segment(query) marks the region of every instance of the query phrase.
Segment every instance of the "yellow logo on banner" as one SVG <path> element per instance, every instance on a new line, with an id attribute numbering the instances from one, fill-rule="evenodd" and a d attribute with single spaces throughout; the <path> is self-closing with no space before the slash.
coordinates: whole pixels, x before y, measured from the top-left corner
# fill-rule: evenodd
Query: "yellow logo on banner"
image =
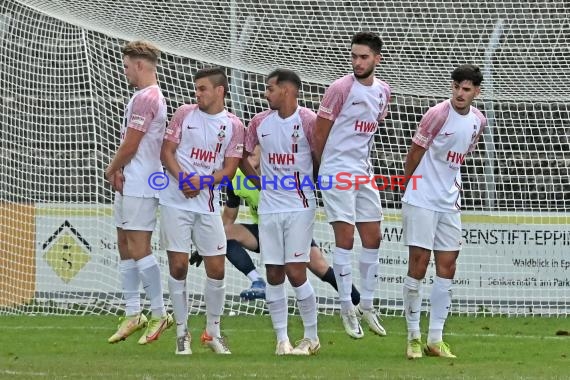
<path id="1" fill-rule="evenodd" d="M 66 221 L 58 231 L 56 231 L 44 245 L 44 258 L 53 271 L 66 283 L 72 280 L 88 262 L 90 258 L 90 248 L 87 242 L 83 240 L 74 228 Z M 71 229 L 67 229 L 64 227 L 71 227 Z"/>

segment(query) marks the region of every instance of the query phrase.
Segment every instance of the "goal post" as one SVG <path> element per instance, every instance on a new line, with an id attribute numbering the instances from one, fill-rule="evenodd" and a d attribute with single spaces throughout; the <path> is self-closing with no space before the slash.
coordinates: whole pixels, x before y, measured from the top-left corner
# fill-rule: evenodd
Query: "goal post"
<path id="1" fill-rule="evenodd" d="M 194 101 L 194 72 L 207 65 L 225 66 L 232 83 L 226 105 L 246 122 L 268 106 L 263 98 L 265 75 L 279 66 L 293 69 L 303 77 L 300 104 L 316 110 L 328 84 L 350 71 L 349 37 L 360 29 L 380 32 L 385 44 L 378 75 L 392 86 L 393 94 L 387 119 L 375 137 L 372 160 L 376 175 L 402 175 L 404 159 L 421 116 L 429 107 L 450 96 L 450 73 L 458 63 L 476 63 L 485 71 L 482 93 L 475 105 L 492 121 L 477 150 L 466 159 L 463 171 L 463 247 L 458 264 L 451 312 L 472 314 L 567 315 L 570 309 L 570 148 L 570 97 L 564 86 L 569 78 L 570 6 L 564 2 L 485 1 L 457 6 L 449 0 L 364 2 L 352 1 L 256 1 L 121 0 L 98 2 L 83 0 L 5 0 L 0 3 L 0 233 L 0 314 L 27 313 L 120 313 L 122 305 L 111 191 L 102 173 L 116 149 L 123 110 L 132 92 L 123 76 L 120 48 L 126 40 L 147 39 L 162 49 L 158 80 L 168 102 L 169 117 L 179 105 Z M 380 192 L 385 215 L 377 296 L 382 314 L 402 314 L 402 282 L 406 272 L 407 252 L 401 241 L 400 190 L 388 186 Z M 226 268 L 226 310 L 255 315 L 266 312 L 264 301 L 246 302 L 239 299 L 239 293 L 251 283 L 228 262 Z M 192 313 L 203 312 L 204 267 L 189 269 L 188 288 Z M 330 264 L 334 238 L 322 209 L 318 209 L 314 235 Z M 339 305 L 334 288 L 311 275 L 322 313 L 333 313 Z M 167 293 L 167 260 L 154 233 L 153 248 L 163 272 L 164 289 Z M 422 294 L 428 295 L 434 271 L 430 265 Z M 264 273 L 258 254 L 251 254 L 259 270 Z M 248 221 L 247 210 L 243 207 L 238 220 Z"/>

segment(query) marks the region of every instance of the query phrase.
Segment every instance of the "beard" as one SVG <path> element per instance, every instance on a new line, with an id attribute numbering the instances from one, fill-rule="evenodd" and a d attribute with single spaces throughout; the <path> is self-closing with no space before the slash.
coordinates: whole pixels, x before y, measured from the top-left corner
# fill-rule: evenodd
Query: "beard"
<path id="1" fill-rule="evenodd" d="M 353 68 L 353 73 L 356 78 L 359 79 L 363 79 L 367 78 L 372 75 L 374 71 L 374 67 L 372 67 L 372 68 L 367 71 L 366 71 L 362 74 L 357 74 Z"/>

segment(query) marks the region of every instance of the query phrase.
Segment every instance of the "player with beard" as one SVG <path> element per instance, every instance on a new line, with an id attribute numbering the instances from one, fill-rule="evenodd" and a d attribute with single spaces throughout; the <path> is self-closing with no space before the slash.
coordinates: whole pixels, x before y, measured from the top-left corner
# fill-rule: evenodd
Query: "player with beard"
<path id="1" fill-rule="evenodd" d="M 316 165 L 320 165 L 319 173 L 322 186 L 330 190 L 322 192 L 326 214 L 335 234 L 335 248 L 333 254 L 333 267 L 337 281 L 343 324 L 348 335 L 354 338 L 362 338 L 364 334 L 358 319 L 365 320 L 373 332 L 381 336 L 386 334 L 373 308 L 373 300 L 378 280 L 382 211 L 378 190 L 372 184 L 373 170 L 369 156 L 379 124 L 387 114 L 391 91 L 389 85 L 375 77 L 375 69 L 381 59 L 382 40 L 377 34 L 370 32 L 361 32 L 354 35 L 351 42 L 351 52 L 353 73 L 337 80 L 326 90 L 319 109 L 314 133 Z M 351 301 L 352 277 L 352 254 L 355 226 L 359 233 L 362 243 L 359 261 L 361 301 L 359 307 L 354 307 Z M 351 178 L 370 178 L 367 184 L 354 184 L 348 189 L 336 188 L 335 178 L 340 172 L 350 174 Z"/>

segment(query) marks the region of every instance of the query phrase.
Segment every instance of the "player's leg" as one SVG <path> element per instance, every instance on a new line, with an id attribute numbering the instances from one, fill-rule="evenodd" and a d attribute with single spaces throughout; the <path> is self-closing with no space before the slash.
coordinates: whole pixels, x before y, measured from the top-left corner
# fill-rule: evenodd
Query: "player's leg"
<path id="1" fill-rule="evenodd" d="M 117 330 L 108 340 L 109 343 L 115 343 L 123 340 L 135 332 L 147 326 L 147 319 L 141 312 L 141 304 L 139 288 L 140 284 L 139 275 L 135 260 L 129 257 L 128 244 L 126 235 L 122 228 L 123 224 L 122 207 L 122 195 L 117 193 L 115 198 L 114 211 L 115 224 L 117 228 L 117 244 L 120 257 L 119 270 L 123 296 L 125 300 L 125 316 L 120 318 Z"/>
<path id="2" fill-rule="evenodd" d="M 316 276 L 324 282 L 329 283 L 338 292 L 338 288 L 333 267 L 329 265 L 329 264 L 324 257 L 322 252 L 313 238 L 311 243 L 310 260 L 307 268 Z M 356 306 L 360 303 L 360 293 L 353 283 L 351 294 L 352 303 Z"/>
<path id="3" fill-rule="evenodd" d="M 181 355 L 191 355 L 191 338 L 188 326 L 188 304 L 187 289 L 188 257 L 191 245 L 191 231 L 193 223 L 193 214 L 187 211 L 165 206 L 161 206 L 161 227 L 160 231 L 162 248 L 166 250 L 168 258 L 169 270 L 168 286 L 173 309 L 174 318 L 176 322 L 176 346 L 175 353 Z"/>
<path id="4" fill-rule="evenodd" d="M 226 238 L 222 221 L 221 215 L 196 214 L 196 222 L 192 233 L 193 239 L 197 249 L 204 258 L 206 277 L 204 296 L 206 307 L 206 328 L 201 337 L 202 343 L 208 346 L 217 354 L 231 354 L 228 346 L 220 331 L 221 316 L 223 312 L 223 308 L 225 299 L 225 268 Z"/>
<path id="5" fill-rule="evenodd" d="M 433 247 L 435 228 L 435 215 L 433 211 L 409 205 L 402 203 L 402 210 L 403 232 L 403 240 L 409 251 L 408 266 L 407 276 L 404 280 L 403 291 L 403 296 L 404 310 L 407 324 L 408 336 L 406 355 L 409 359 L 421 358 L 422 354 L 420 322 L 422 298 L 421 291 L 421 283 L 425 276 Z"/>
<path id="6" fill-rule="evenodd" d="M 240 245 L 249 250 L 254 252 L 259 251 L 259 246 L 258 233 L 255 233 L 257 225 L 255 224 L 231 224 L 224 226 L 227 240 L 236 240 Z"/>
<path id="7" fill-rule="evenodd" d="M 246 225 L 238 224 L 232 224 L 224 226 L 227 238 L 227 249 L 226 258 L 241 272 L 246 276 L 249 276 L 252 271 L 257 272 L 254 264 L 246 249 L 253 251 L 258 251 L 259 245 L 257 238 Z M 252 280 L 256 280 L 259 276 Z"/>
<path id="8" fill-rule="evenodd" d="M 156 222 L 156 213 L 158 205 L 158 198 L 144 198 L 123 196 L 123 213 L 126 220 L 123 227 L 127 240 L 129 256 L 135 260 L 141 282 L 146 295 L 150 302 L 151 316 L 145 332 L 137 343 L 144 344 L 156 340 L 165 329 L 172 324 L 172 318 L 167 315 L 164 304 L 160 269 L 157 261 L 151 250 L 151 238 Z"/>
<path id="9" fill-rule="evenodd" d="M 257 224 L 231 224 L 225 226 L 227 241 L 227 248 L 226 257 L 235 267 L 252 281 L 251 287 L 242 291 L 239 296 L 247 300 L 261 299 L 265 299 L 265 293 L 266 283 L 258 272 L 249 254 L 245 249 L 255 252 L 259 252 L 259 234 Z"/>
<path id="10" fill-rule="evenodd" d="M 378 282 L 379 262 L 380 226 L 380 222 L 358 222 L 357 226 L 362 243 L 362 247 L 359 257 L 359 268 L 361 280 L 360 286 L 361 290 L 361 299 L 360 303 L 356 308 L 356 314 L 360 320 L 364 320 L 369 327 L 371 331 L 380 336 L 386 336 L 386 329 L 381 324 L 380 319 L 373 305 L 374 297 Z M 377 244 L 378 248 L 374 248 Z"/>
<path id="11" fill-rule="evenodd" d="M 459 213 L 438 213 L 438 220 L 435 237 L 434 250 L 436 272 L 430 297 L 431 306 L 428 336 L 426 350 L 426 354 L 443 357 L 454 358 L 449 347 L 443 340 L 443 329 L 448 316 L 451 304 L 452 292 L 452 282 L 455 275 L 456 266 L 456 262 L 461 246 L 461 222 Z"/>
<path id="12" fill-rule="evenodd" d="M 285 271 L 289 281 L 294 289 L 301 318 L 303 322 L 304 330 L 303 338 L 296 345 L 292 352 L 293 355 L 309 355 L 316 354 L 320 348 L 320 344 L 317 329 L 317 306 L 315 292 L 310 282 L 307 277 L 307 267 L 310 257 L 310 250 L 313 233 L 315 210 L 308 210 L 306 211 L 283 213 L 284 223 L 285 263 Z"/>
<path id="13" fill-rule="evenodd" d="M 168 258 L 170 275 L 168 279 L 168 286 L 173 309 L 174 318 L 176 322 L 176 348 L 175 353 L 179 355 L 189 355 L 192 353 L 191 348 L 191 337 L 188 326 L 188 307 L 187 284 L 186 280 L 188 269 L 188 252 L 181 252 L 181 250 L 167 250 L 167 254 Z"/>
<path id="14" fill-rule="evenodd" d="M 364 334 L 356 314 L 356 309 L 352 303 L 351 292 L 353 284 L 352 267 L 352 251 L 355 226 L 346 222 L 339 221 L 331 223 L 335 237 L 335 248 L 333 254 L 333 268 L 338 288 L 340 307 L 340 314 L 346 333 L 350 336 L 356 339 L 362 338 Z"/>
<path id="15" fill-rule="evenodd" d="M 431 255 L 431 250 L 415 246 L 409 246 L 408 270 L 406 278 L 404 279 L 403 292 L 403 301 L 408 333 L 408 341 L 406 355 L 408 359 L 422 358 L 422 348 L 420 326 L 421 306 L 422 302 L 421 287 L 421 282 L 425 276 Z"/>
<path id="16" fill-rule="evenodd" d="M 383 218 L 379 195 L 378 191 L 371 185 L 364 185 L 358 189 L 356 199 L 356 224 L 362 244 L 361 251 L 359 257 L 359 262 L 361 301 L 356 310 L 357 315 L 360 319 L 365 321 L 371 330 L 376 334 L 382 336 L 386 335 L 386 331 L 381 324 L 373 305 L 374 297 L 378 285 L 379 265 L 379 250 L 381 239 L 381 221 Z"/>
<path id="17" fill-rule="evenodd" d="M 353 283 L 352 276 L 352 251 L 354 242 L 355 220 L 356 194 L 353 189 L 345 190 L 340 190 L 333 186 L 328 191 L 322 191 L 324 206 L 328 221 L 332 226 L 335 238 L 335 247 L 333 251 L 333 268 L 338 288 L 340 307 L 340 314 L 343 325 L 348 335 L 354 338 L 363 338 L 363 333 L 360 324 L 356 315 L 355 309 L 351 299 L 351 292 Z"/>
<path id="18" fill-rule="evenodd" d="M 284 245 L 282 227 L 280 221 L 280 214 L 260 214 L 259 235 L 260 247 L 262 247 L 261 254 L 262 261 L 266 268 L 267 281 L 266 298 L 266 303 L 271 319 L 276 338 L 277 343 L 275 351 L 276 355 L 290 355 L 293 348 L 290 342 L 287 329 L 288 323 L 288 311 L 287 296 L 285 286 L 285 262 Z"/>

